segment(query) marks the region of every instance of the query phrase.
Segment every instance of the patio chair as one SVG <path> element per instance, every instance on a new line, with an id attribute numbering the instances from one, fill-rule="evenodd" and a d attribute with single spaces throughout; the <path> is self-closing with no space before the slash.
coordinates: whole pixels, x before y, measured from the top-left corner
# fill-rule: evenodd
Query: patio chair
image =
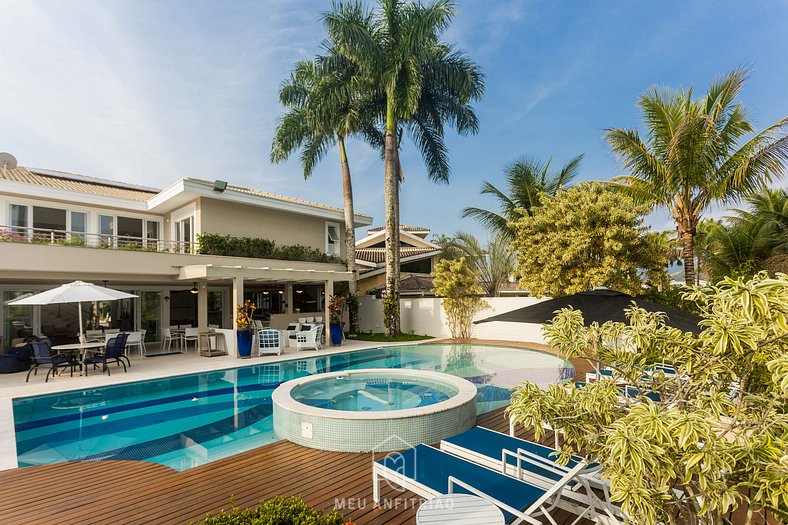
<path id="1" fill-rule="evenodd" d="M 138 349 L 140 356 L 144 355 L 143 335 L 142 332 L 130 332 L 127 339 L 126 344 L 127 348 L 131 347 L 135 347 Z"/>
<path id="2" fill-rule="evenodd" d="M 382 478 L 426 498 L 455 493 L 472 494 L 493 504 L 502 510 L 507 521 L 525 522 L 535 525 L 539 525 L 545 520 L 556 523 L 553 513 L 566 485 L 578 472 L 586 467 L 585 463 L 579 463 L 557 482 L 548 489 L 535 486 L 525 481 L 501 473 L 422 444 L 410 449 L 389 455 L 373 464 L 373 502 L 380 503 L 380 483 Z M 572 524 L 580 522 L 586 515 L 595 516 L 593 507 L 587 507 Z"/>
<path id="3" fill-rule="evenodd" d="M 91 342 L 104 341 L 104 332 L 101 330 L 86 330 L 84 336 L 85 334 L 85 342 Z"/>
<path id="4" fill-rule="evenodd" d="M 316 350 L 320 350 L 322 343 L 322 339 L 323 325 L 316 325 L 305 331 L 300 331 L 296 333 L 296 345 L 297 351 L 299 351 L 310 348 Z"/>
<path id="5" fill-rule="evenodd" d="M 183 336 L 183 341 L 186 353 L 188 353 L 188 345 L 190 341 L 194 343 L 196 351 L 198 348 L 199 328 L 186 327 Z"/>
<path id="6" fill-rule="evenodd" d="M 273 353 L 280 355 L 283 353 L 279 331 L 275 329 L 266 328 L 257 331 L 258 351 L 258 355 Z"/>
<path id="7" fill-rule="evenodd" d="M 50 366 L 44 382 L 48 382 L 49 377 L 57 374 L 60 368 L 70 368 L 72 378 L 75 367 L 79 366 L 79 362 L 73 357 L 69 357 L 58 354 L 52 355 L 50 350 L 50 346 L 44 341 L 32 341 L 28 343 L 32 349 L 32 365 L 27 375 L 26 382 L 28 382 L 31 373 L 37 376 L 37 371 L 40 366 L 48 365 Z"/>
<path id="8" fill-rule="evenodd" d="M 296 334 L 301 328 L 301 323 L 289 323 L 286 329 L 283 330 L 284 336 L 284 346 L 286 347 L 290 346 L 290 342 L 293 341 L 294 343 Z"/>
<path id="9" fill-rule="evenodd" d="M 163 330 L 164 334 L 162 344 L 162 350 L 169 351 L 171 348 L 173 341 L 177 342 L 182 348 L 183 344 L 183 333 L 173 333 L 171 328 L 166 328 Z"/>
<path id="10" fill-rule="evenodd" d="M 299 316 L 298 321 L 300 324 L 304 324 L 308 322 L 307 321 L 306 317 L 300 317 Z"/>
<path id="11" fill-rule="evenodd" d="M 308 317 L 307 316 L 306 321 L 307 323 L 311 324 L 315 322 L 315 318 L 312 316 Z"/>
<path id="12" fill-rule="evenodd" d="M 316 323 L 321 324 L 323 323 L 323 317 L 321 316 L 316 316 L 314 319 Z"/>
<path id="13" fill-rule="evenodd" d="M 110 370 L 108 363 L 115 361 L 119 366 L 123 366 L 125 372 L 127 372 L 126 364 L 124 361 L 124 352 L 129 334 L 125 333 L 121 333 L 109 340 L 104 351 L 85 358 L 84 362 L 86 375 L 87 375 L 88 365 L 92 364 L 95 370 L 98 364 L 102 364 L 102 372 L 106 371 L 108 375 L 112 376 Z"/>
<path id="14" fill-rule="evenodd" d="M 476 427 L 440 442 L 440 450 L 517 478 L 547 490 L 562 479 L 579 464 L 584 464 L 585 468 L 575 471 L 575 477 L 567 482 L 557 506 L 574 514 L 582 514 L 590 505 L 598 515 L 603 513 L 614 522 L 622 521 L 623 515 L 620 509 L 610 501 L 609 484 L 600 478 L 601 466 L 595 463 L 586 463 L 584 459 L 573 455 L 566 465 L 560 465 L 555 462 L 557 451 L 553 448 L 481 427 Z M 596 489 L 604 496 L 601 500 L 592 489 Z"/>

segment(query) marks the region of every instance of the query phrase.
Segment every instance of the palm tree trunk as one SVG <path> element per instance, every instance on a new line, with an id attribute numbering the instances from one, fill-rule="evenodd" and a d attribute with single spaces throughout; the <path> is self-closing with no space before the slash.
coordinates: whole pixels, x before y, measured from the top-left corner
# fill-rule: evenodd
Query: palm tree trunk
<path id="1" fill-rule="evenodd" d="M 694 242 L 694 233 L 685 229 L 682 233 L 682 239 L 683 245 L 682 256 L 684 267 L 685 281 L 685 285 L 690 286 L 695 285 L 695 265 Z"/>
<path id="2" fill-rule="evenodd" d="M 346 265 L 347 269 L 351 274 L 348 284 L 349 295 L 354 298 L 357 294 L 357 271 L 355 265 L 355 240 L 354 207 L 351 175 L 344 142 L 344 136 L 338 134 L 337 138 L 340 152 L 342 172 L 344 205 L 345 239 Z M 350 333 L 354 334 L 358 332 L 358 321 L 357 310 L 350 308 Z"/>
<path id="3" fill-rule="evenodd" d="M 385 182 L 384 187 L 386 215 L 385 234 L 386 254 L 386 300 L 391 301 L 392 307 L 391 314 L 385 316 L 386 333 L 389 338 L 395 336 L 400 333 L 399 296 L 400 254 L 399 225 L 398 221 L 399 211 L 399 164 L 396 135 L 397 121 L 393 102 L 390 98 L 387 102 L 387 109 L 385 143 Z"/>

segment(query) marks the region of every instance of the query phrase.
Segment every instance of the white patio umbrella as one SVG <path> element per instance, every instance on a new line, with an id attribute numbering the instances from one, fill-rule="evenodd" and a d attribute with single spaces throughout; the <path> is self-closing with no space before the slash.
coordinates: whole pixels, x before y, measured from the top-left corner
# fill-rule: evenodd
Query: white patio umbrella
<path id="1" fill-rule="evenodd" d="M 110 301 L 137 297 L 136 295 L 112 289 L 81 281 L 75 281 L 44 292 L 19 298 L 5 303 L 9 305 L 44 305 L 68 303 L 78 303 L 80 335 L 80 341 L 83 335 L 83 326 L 81 302 Z"/>

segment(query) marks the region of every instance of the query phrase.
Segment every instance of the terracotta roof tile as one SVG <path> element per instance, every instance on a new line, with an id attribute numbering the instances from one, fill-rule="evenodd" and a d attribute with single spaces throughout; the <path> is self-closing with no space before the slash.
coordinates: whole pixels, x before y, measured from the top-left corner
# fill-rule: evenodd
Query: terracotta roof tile
<path id="1" fill-rule="evenodd" d="M 334 207 L 301 199 L 263 191 L 245 187 L 228 184 L 227 189 L 240 192 L 272 199 L 299 204 L 322 209 L 338 212 L 344 212 L 344 208 Z M 191 178 L 187 180 L 192 180 L 211 185 L 215 182 L 202 179 Z M 356 212 L 355 215 L 370 217 L 367 215 L 363 214 Z"/>
<path id="2" fill-rule="evenodd" d="M 430 228 L 408 225 L 400 225 L 400 230 L 408 232 L 429 232 Z M 385 226 L 378 226 L 380 227 L 375 227 L 367 230 L 369 234 L 385 230 Z"/>
<path id="3" fill-rule="evenodd" d="M 360 249 L 356 249 L 356 259 L 367 261 L 373 263 L 380 263 L 385 261 L 385 248 L 364 248 Z M 426 248 L 404 247 L 400 249 L 400 255 L 402 258 L 434 252 L 437 251 L 433 248 Z"/>
<path id="4" fill-rule="evenodd" d="M 65 173 L 16 167 L 17 168 L 0 168 L 0 179 L 22 183 L 68 190 L 110 197 L 140 201 L 146 201 L 156 194 L 158 190 L 125 184 L 108 180 L 106 181 Z"/>

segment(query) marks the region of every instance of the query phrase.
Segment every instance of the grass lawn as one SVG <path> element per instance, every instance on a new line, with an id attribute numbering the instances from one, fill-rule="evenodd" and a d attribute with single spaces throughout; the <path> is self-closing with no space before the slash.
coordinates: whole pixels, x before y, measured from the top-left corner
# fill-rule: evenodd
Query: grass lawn
<path id="1" fill-rule="evenodd" d="M 434 338 L 431 336 L 402 333 L 392 338 L 387 337 L 384 333 L 361 333 L 353 335 L 348 335 L 347 338 L 354 340 L 376 342 L 399 342 L 420 341 Z"/>

